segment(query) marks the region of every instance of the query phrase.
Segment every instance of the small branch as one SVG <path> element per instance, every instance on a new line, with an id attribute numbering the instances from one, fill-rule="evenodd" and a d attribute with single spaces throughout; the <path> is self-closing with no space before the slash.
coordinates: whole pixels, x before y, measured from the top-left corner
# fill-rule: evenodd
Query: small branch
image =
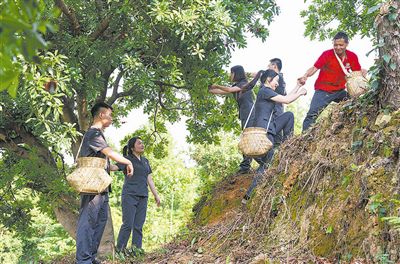
<path id="1" fill-rule="evenodd" d="M 155 109 L 154 116 L 153 120 L 154 130 L 151 135 L 152 137 L 155 133 L 159 133 L 157 131 L 157 121 L 156 123 L 157 119 L 158 105 L 156 102 L 156 107 Z"/>
<path id="2" fill-rule="evenodd" d="M 172 84 L 167 83 L 156 80 L 152 81 L 157 85 L 161 86 L 159 87 L 165 86 L 172 87 L 178 89 L 188 89 L 188 88 L 183 86 L 179 86 Z"/>
<path id="3" fill-rule="evenodd" d="M 102 15 L 106 4 L 103 0 L 95 0 L 95 4 L 97 12 L 100 15 L 98 16 Z"/>
<path id="4" fill-rule="evenodd" d="M 66 15 L 71 24 L 73 28 L 74 35 L 77 35 L 80 31 L 80 29 L 81 27 L 77 18 L 74 11 L 68 7 L 66 5 L 63 0 L 55 0 L 55 5 L 61 9 L 62 13 Z"/>
<path id="5" fill-rule="evenodd" d="M 183 107 L 176 107 L 170 108 L 166 107 L 162 100 L 162 88 L 160 92 L 158 92 L 158 103 L 163 109 L 168 111 L 179 110 L 185 110 L 185 108 Z"/>

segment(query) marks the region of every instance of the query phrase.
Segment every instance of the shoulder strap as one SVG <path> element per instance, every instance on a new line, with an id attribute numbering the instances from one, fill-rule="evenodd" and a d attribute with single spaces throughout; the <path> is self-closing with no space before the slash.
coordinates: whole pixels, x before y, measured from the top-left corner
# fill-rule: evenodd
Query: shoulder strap
<path id="1" fill-rule="evenodd" d="M 76 155 L 74 163 L 75 162 L 76 164 L 78 157 L 79 157 L 81 148 L 86 134 L 86 132 L 83 137 L 80 145 Z"/>
<path id="2" fill-rule="evenodd" d="M 255 105 L 255 101 L 252 106 L 251 111 L 250 111 L 244 126 L 242 132 L 243 132 L 247 125 L 253 110 Z"/>
<path id="3" fill-rule="evenodd" d="M 333 51 L 343 71 L 346 76 L 349 76 L 350 74 L 345 68 L 341 60 L 338 55 L 337 55 L 335 51 Z"/>
<path id="4" fill-rule="evenodd" d="M 276 107 L 274 107 L 271 112 L 271 114 L 269 118 L 269 120 L 267 126 L 267 130 L 266 128 L 268 134 L 268 131 L 271 119 L 274 112 L 274 108 Z"/>

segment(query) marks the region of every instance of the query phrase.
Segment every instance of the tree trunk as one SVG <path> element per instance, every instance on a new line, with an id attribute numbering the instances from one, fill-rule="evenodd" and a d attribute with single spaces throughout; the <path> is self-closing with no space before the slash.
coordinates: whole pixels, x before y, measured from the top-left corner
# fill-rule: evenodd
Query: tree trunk
<path id="1" fill-rule="evenodd" d="M 76 239 L 76 229 L 79 215 L 77 210 L 73 210 L 67 204 L 53 209 L 57 220 L 64 228 L 72 238 Z M 99 248 L 99 255 L 107 255 L 113 253 L 114 245 L 114 233 L 113 224 L 112 220 L 110 206 L 108 212 L 108 219 Z"/>
<path id="2" fill-rule="evenodd" d="M 400 2 L 391 0 L 381 6 L 380 13 L 375 21 L 378 31 L 378 41 L 385 44 L 379 49 L 380 56 L 383 60 L 383 68 L 381 74 L 382 78 L 381 83 L 381 88 L 378 101 L 380 108 L 389 108 L 400 109 Z"/>

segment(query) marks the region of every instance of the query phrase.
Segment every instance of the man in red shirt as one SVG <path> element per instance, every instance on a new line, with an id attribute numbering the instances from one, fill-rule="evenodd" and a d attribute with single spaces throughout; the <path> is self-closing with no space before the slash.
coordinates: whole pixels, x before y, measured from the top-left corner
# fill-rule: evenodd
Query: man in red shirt
<path id="1" fill-rule="evenodd" d="M 318 115 L 327 105 L 333 101 L 335 102 L 339 102 L 347 98 L 348 95 L 345 89 L 346 82 L 345 75 L 335 55 L 335 52 L 341 60 L 347 71 L 360 71 L 361 67 L 356 54 L 346 49 L 348 45 L 348 37 L 346 33 L 342 32 L 338 32 L 333 39 L 333 49 L 324 51 L 312 67 L 307 70 L 305 74 L 301 77 L 299 79 L 301 83 L 305 83 L 308 77 L 312 76 L 320 69 L 319 75 L 315 83 L 315 90 L 308 113 L 303 123 L 303 131 L 307 130 L 315 121 Z"/>

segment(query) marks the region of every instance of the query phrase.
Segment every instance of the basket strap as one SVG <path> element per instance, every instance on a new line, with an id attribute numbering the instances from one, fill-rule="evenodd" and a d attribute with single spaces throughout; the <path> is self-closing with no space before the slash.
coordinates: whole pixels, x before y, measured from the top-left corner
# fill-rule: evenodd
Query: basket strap
<path id="1" fill-rule="evenodd" d="M 242 134 L 247 125 L 253 110 L 255 105 L 255 101 L 252 106 L 251 110 L 248 116 L 242 131 Z"/>
<path id="2" fill-rule="evenodd" d="M 346 76 L 349 76 L 350 74 L 345 68 L 343 64 L 343 63 L 339 57 L 334 50 L 334 53 L 343 71 Z"/>
<path id="3" fill-rule="evenodd" d="M 75 164 L 77 161 L 78 157 L 80 153 L 81 148 L 85 137 L 86 136 L 86 132 L 83 137 L 80 145 L 77 153 L 75 159 Z"/>
<path id="4" fill-rule="evenodd" d="M 267 123 L 267 128 L 266 131 L 267 129 L 267 133 L 268 135 L 268 131 L 271 120 L 274 110 L 274 107 L 271 112 L 271 114 L 269 118 L 268 125 Z"/>

